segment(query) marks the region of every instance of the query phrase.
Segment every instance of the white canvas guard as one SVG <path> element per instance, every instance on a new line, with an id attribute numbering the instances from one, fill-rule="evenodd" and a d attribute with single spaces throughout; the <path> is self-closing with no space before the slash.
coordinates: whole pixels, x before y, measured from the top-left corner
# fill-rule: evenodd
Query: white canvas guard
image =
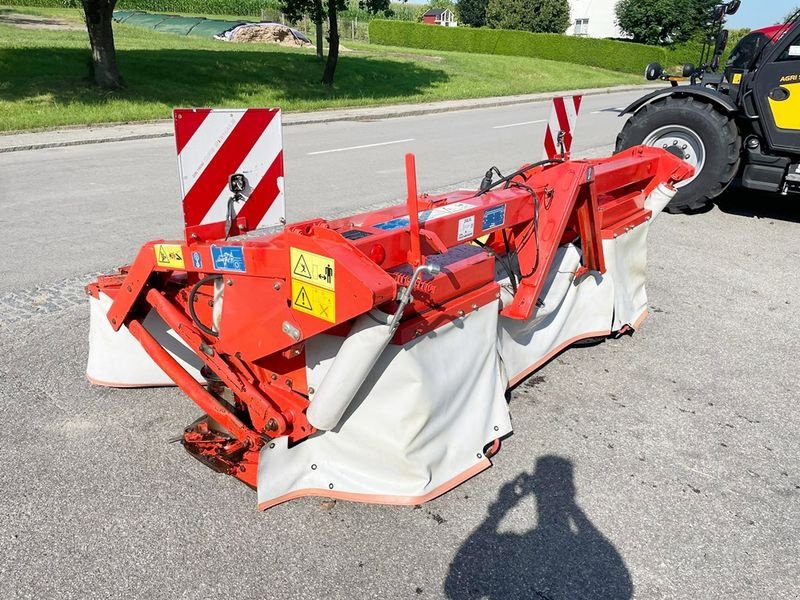
<path id="1" fill-rule="evenodd" d="M 453 487 L 491 464 L 483 455 L 484 446 L 511 431 L 496 345 L 498 304 L 494 301 L 454 323 L 446 325 L 403 346 L 389 345 L 337 427 L 331 431 L 319 433 L 289 449 L 285 437 L 262 448 L 259 461 L 258 480 L 258 508 L 264 509 L 297 496 L 318 495 L 368 502 L 410 504 L 423 502 Z M 318 388 L 342 345 L 342 338 L 322 334 L 309 340 L 306 347 L 308 385 Z"/>
<path id="2" fill-rule="evenodd" d="M 150 357 L 124 325 L 118 331 L 114 331 L 106 315 L 113 301 L 109 296 L 100 291 L 99 298 L 90 297 L 90 323 L 89 350 L 86 375 L 91 383 L 113 387 L 134 387 L 175 386 L 174 382 L 164 372 Z M 153 310 L 144 318 L 143 325 L 156 339 L 197 381 L 204 382 L 199 372 L 203 362 L 177 336 Z"/>
<path id="3" fill-rule="evenodd" d="M 540 301 L 542 305 L 528 321 L 515 320 L 500 316 L 498 324 L 498 348 L 502 361 L 505 382 L 511 387 L 539 367 L 560 350 L 582 338 L 608 335 L 611 331 L 612 318 L 614 311 L 614 287 L 613 278 L 609 272 L 602 276 L 595 273 L 589 273 L 576 282 L 575 273 L 579 267 L 582 256 L 580 250 L 572 243 L 558 249 Z M 510 302 L 512 297 L 509 291 L 503 287 L 503 302 Z"/>

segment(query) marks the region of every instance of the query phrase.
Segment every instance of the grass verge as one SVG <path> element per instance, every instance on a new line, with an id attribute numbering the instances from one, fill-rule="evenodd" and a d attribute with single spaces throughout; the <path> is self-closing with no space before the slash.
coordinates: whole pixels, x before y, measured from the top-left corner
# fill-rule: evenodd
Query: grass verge
<path id="1" fill-rule="evenodd" d="M 174 106 L 212 106 L 217 107 L 278 106 L 287 111 L 302 111 L 329 108 L 404 103 L 412 103 L 620 85 L 641 82 L 641 77 L 594 68 L 538 59 L 382 47 L 347 42 L 352 51 L 341 54 L 334 88 L 328 89 L 319 84 L 323 66 L 311 50 L 227 43 L 155 32 L 124 25 L 114 26 L 118 60 L 127 87 L 118 93 L 98 90 L 88 82 L 89 55 L 87 33 L 81 30 L 61 31 L 22 28 L 0 24 L 0 131 L 168 118 Z M 15 12 L 80 22 L 80 14 L 77 10 L 0 7 L 0 16 Z"/>

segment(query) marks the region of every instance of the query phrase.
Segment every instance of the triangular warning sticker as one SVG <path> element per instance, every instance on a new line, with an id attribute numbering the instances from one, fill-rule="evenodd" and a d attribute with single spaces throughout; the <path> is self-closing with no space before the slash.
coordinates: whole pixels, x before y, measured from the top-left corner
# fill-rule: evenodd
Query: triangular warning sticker
<path id="1" fill-rule="evenodd" d="M 306 309 L 306 310 L 313 311 L 313 308 L 311 304 L 310 299 L 306 291 L 305 287 L 301 287 L 299 292 L 294 302 L 295 306 Z"/>
<path id="2" fill-rule="evenodd" d="M 295 275 L 309 279 L 312 279 L 312 275 L 304 256 L 301 253 L 293 270 L 294 275 Z"/>

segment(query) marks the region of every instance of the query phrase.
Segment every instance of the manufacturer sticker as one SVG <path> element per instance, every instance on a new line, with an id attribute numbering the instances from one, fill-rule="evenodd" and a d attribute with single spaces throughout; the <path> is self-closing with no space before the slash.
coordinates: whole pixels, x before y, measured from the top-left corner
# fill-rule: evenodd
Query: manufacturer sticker
<path id="1" fill-rule="evenodd" d="M 331 258 L 321 255 L 291 247 L 290 249 L 291 277 L 300 281 L 322 287 L 328 290 L 335 291 L 335 261 Z"/>
<path id="2" fill-rule="evenodd" d="M 185 267 L 182 248 L 180 245 L 164 244 L 155 244 L 154 249 L 157 266 L 180 269 Z"/>
<path id="3" fill-rule="evenodd" d="M 221 270 L 239 272 L 246 272 L 246 267 L 242 246 L 222 246 L 220 247 L 212 245 L 211 250 L 212 260 L 214 269 Z"/>
<path id="4" fill-rule="evenodd" d="M 199 252 L 194 251 L 193 253 L 192 251 L 192 263 L 195 269 L 202 269 L 202 258 Z"/>
<path id="5" fill-rule="evenodd" d="M 470 238 L 474 235 L 474 229 L 475 219 L 474 215 L 472 216 L 466 217 L 458 221 L 458 227 L 457 240 L 460 241 Z"/>
<path id="6" fill-rule="evenodd" d="M 506 209 L 505 205 L 501 205 L 486 210 L 484 211 L 482 223 L 482 230 L 485 231 L 503 225 L 505 220 L 505 213 Z"/>
<path id="7" fill-rule="evenodd" d="M 298 279 L 292 278 L 292 306 L 294 309 L 330 322 L 335 322 L 335 303 L 336 295 L 333 291 L 319 287 L 315 285 L 304 283 Z"/>

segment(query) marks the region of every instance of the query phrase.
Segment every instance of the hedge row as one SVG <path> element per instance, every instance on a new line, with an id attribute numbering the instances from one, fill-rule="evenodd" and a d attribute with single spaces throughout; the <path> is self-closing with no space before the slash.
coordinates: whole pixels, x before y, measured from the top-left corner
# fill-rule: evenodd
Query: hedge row
<path id="1" fill-rule="evenodd" d="M 531 57 L 580 64 L 636 74 L 643 73 L 647 64 L 656 60 L 667 66 L 698 60 L 700 49 L 692 45 L 670 48 L 650 46 L 621 41 L 496 29 L 457 27 L 453 28 L 397 21 L 372 20 L 369 27 L 369 38 L 371 43 L 385 45 L 435 50 Z"/>
<path id="2" fill-rule="evenodd" d="M 118 0 L 115 8 L 121 10 L 137 10 L 151 12 L 213 14 L 260 17 L 263 10 L 273 13 L 281 13 L 280 0 Z M 0 4 L 46 8 L 81 8 L 81 0 L 0 0 Z M 408 5 L 404 2 L 391 2 L 391 9 L 394 14 L 392 19 L 399 20 L 417 21 L 426 9 L 423 5 Z M 358 8 L 358 2 L 350 2 L 351 7 L 339 13 L 341 17 L 348 18 L 356 18 L 365 22 L 376 17 L 366 10 Z"/>

